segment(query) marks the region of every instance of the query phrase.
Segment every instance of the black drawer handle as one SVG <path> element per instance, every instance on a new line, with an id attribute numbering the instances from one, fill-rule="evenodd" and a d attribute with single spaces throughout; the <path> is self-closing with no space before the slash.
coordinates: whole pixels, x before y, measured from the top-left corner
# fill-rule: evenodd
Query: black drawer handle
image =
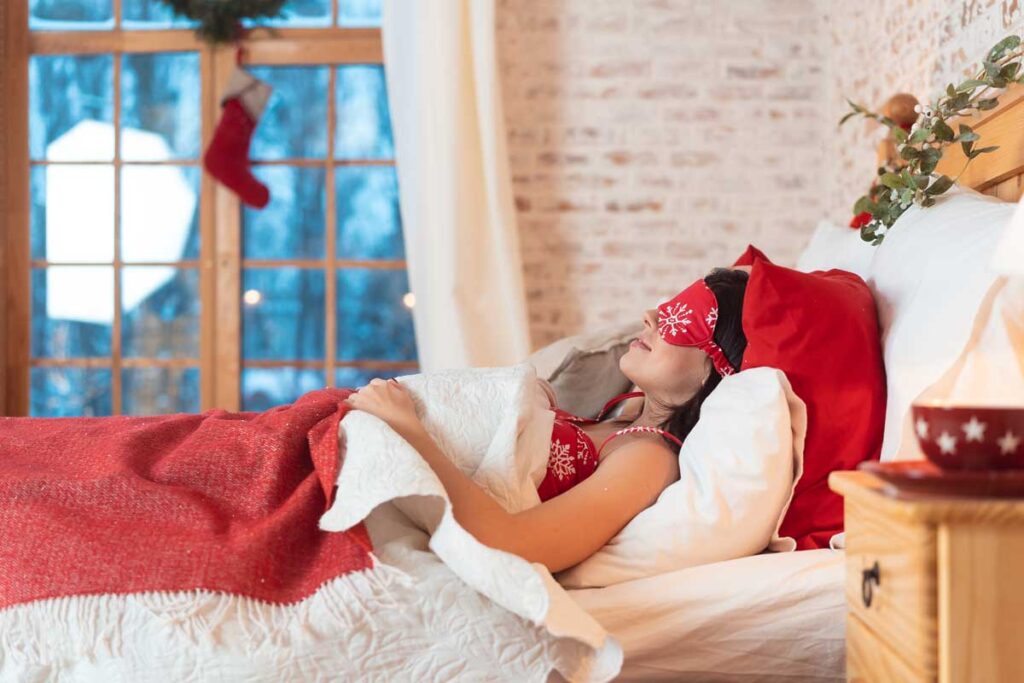
<path id="1" fill-rule="evenodd" d="M 880 586 L 880 567 L 877 560 L 871 568 L 862 570 L 862 599 L 865 607 L 870 608 L 872 603 L 873 595 L 873 586 Z"/>

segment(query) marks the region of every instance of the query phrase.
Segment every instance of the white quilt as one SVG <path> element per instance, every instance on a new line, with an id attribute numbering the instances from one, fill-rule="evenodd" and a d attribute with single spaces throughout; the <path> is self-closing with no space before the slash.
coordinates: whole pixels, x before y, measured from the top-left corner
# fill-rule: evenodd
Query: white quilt
<path id="1" fill-rule="evenodd" d="M 349 574 L 324 584 L 312 597 L 291 605 L 269 605 L 246 597 L 206 592 L 79 596 L 40 601 L 0 611 L 0 681 L 306 681 L 319 680 L 402 681 L 467 680 L 546 681 L 553 670 L 570 680 L 611 680 L 622 667 L 621 646 L 558 585 L 544 567 L 480 544 L 455 522 L 442 485 L 420 456 L 378 418 L 355 410 L 341 422 L 344 459 L 335 506 L 320 520 L 324 529 L 343 529 L 365 518 L 375 549 L 375 568 Z M 535 488 L 545 466 L 553 417 L 530 364 L 434 373 L 400 378 L 417 398 L 425 424 L 448 454 L 511 511 L 539 502 Z"/>

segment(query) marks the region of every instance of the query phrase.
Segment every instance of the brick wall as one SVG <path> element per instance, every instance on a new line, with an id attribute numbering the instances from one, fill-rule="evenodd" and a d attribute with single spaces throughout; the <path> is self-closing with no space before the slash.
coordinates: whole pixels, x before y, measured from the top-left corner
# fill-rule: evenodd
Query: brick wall
<path id="1" fill-rule="evenodd" d="M 1024 0 L 859 0 L 855 2 L 828 2 L 823 5 L 829 36 L 829 68 L 828 119 L 834 122 L 847 110 L 844 95 L 871 107 L 879 107 L 891 94 L 902 91 L 910 92 L 922 100 L 932 100 L 948 83 L 974 71 L 989 48 L 1006 34 L 1024 32 Z M 837 220 L 848 220 L 851 204 L 866 188 L 873 176 L 875 162 L 873 154 L 862 151 L 872 149 L 883 131 L 866 123 L 851 122 L 830 142 L 829 187 L 829 214 Z"/>
<path id="2" fill-rule="evenodd" d="M 533 346 L 538 347 L 561 336 L 633 319 L 714 266 L 728 264 L 752 241 L 779 262 L 792 263 L 827 204 L 823 169 L 826 41 L 823 14 L 814 0 L 743 0 L 735 3 L 704 0 L 498 0 L 498 40 L 514 187 L 518 210 Z"/>

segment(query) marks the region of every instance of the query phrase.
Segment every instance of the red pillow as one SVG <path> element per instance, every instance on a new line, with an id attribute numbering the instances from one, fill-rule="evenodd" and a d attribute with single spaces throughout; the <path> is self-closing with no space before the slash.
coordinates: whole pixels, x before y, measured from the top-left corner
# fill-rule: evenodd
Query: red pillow
<path id="1" fill-rule="evenodd" d="M 774 264 L 754 246 L 750 246 L 734 265 L 752 265 L 744 299 L 742 324 L 748 343 L 740 369 L 770 366 L 784 371 L 797 395 L 806 403 L 808 422 L 804 456 L 804 470 L 780 529 L 780 535 L 795 537 L 799 549 L 827 547 L 830 536 L 843 530 L 843 501 L 827 487 L 828 474 L 835 470 L 855 469 L 861 461 L 878 459 L 882 441 L 886 403 L 885 374 L 874 298 L 864 281 L 854 273 L 838 270 L 804 273 Z"/>

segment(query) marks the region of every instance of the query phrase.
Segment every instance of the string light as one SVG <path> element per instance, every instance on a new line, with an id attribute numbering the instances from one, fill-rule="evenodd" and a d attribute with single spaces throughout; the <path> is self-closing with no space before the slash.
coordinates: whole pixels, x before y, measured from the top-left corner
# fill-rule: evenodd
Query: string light
<path id="1" fill-rule="evenodd" d="M 261 292 L 255 289 L 249 289 L 243 293 L 243 300 L 245 304 L 252 306 L 258 305 L 262 300 L 262 296 Z"/>

